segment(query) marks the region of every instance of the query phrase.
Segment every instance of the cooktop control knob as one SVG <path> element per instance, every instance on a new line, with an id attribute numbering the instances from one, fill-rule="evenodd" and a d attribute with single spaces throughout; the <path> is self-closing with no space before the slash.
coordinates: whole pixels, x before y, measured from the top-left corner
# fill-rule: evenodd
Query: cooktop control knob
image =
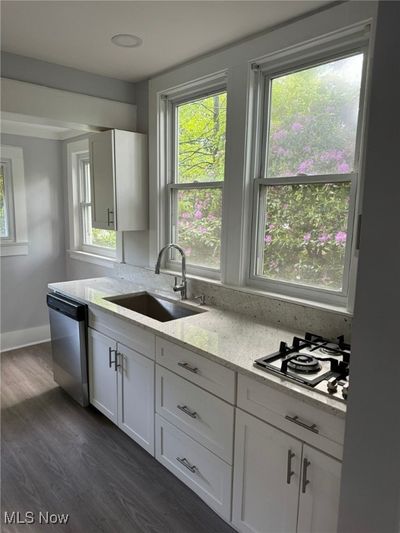
<path id="1" fill-rule="evenodd" d="M 331 394 L 336 393 L 338 389 L 337 382 L 337 378 L 335 377 L 331 377 L 327 382 L 327 388 L 329 393 Z"/>
<path id="2" fill-rule="evenodd" d="M 344 399 L 347 399 L 348 395 L 348 388 L 349 388 L 348 384 L 346 385 L 344 385 L 342 389 L 342 395 Z"/>

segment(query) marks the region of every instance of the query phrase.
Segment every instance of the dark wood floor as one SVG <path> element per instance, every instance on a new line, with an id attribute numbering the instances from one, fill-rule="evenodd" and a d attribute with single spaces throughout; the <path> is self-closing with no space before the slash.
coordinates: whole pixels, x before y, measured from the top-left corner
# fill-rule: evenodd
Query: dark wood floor
<path id="1" fill-rule="evenodd" d="M 49 343 L 12 351 L 2 355 L 2 473 L 2 532 L 27 532 L 49 530 L 53 532 L 94 533 L 140 533 L 233 533 L 231 529 L 192 492 L 128 437 L 93 408 L 83 409 L 67 396 L 55 383 L 52 378 Z M 67 525 L 4 525 L 5 512 L 31 512 L 69 513 L 70 517 Z"/>

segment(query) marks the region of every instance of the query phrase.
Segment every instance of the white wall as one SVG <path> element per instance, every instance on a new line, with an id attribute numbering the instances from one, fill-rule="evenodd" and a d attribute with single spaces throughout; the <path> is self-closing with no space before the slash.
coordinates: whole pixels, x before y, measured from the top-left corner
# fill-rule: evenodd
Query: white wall
<path id="1" fill-rule="evenodd" d="M 25 173 L 29 251 L 28 255 L 22 256 L 4 257 L 0 258 L 1 272 L 1 322 L 2 348 L 4 349 L 9 345 L 18 345 L 41 340 L 48 337 L 48 316 L 45 298 L 48 283 L 65 279 L 65 247 L 64 234 L 61 159 L 61 143 L 56 141 L 9 135 L 3 135 L 1 141 L 3 145 L 17 146 L 23 149 Z"/>
<path id="2" fill-rule="evenodd" d="M 339 533 L 398 533 L 400 524 L 400 351 L 398 335 L 400 322 L 400 211 L 399 207 L 400 189 L 399 157 L 400 131 L 400 31 L 400 2 L 380 2 L 378 14 L 370 104 L 363 210 L 356 302 L 353 323 L 351 377 L 346 427 L 339 527 Z"/>

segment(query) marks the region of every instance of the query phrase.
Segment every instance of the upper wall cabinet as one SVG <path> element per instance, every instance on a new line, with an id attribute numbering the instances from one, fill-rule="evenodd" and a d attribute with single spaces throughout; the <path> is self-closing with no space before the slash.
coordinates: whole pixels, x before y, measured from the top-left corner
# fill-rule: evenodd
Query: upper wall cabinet
<path id="1" fill-rule="evenodd" d="M 91 181 L 92 193 L 92 224 L 94 228 L 122 231 L 145 230 L 148 225 L 148 183 L 147 160 L 147 135 L 119 130 L 109 130 L 91 136 L 89 144 L 90 148 Z"/>

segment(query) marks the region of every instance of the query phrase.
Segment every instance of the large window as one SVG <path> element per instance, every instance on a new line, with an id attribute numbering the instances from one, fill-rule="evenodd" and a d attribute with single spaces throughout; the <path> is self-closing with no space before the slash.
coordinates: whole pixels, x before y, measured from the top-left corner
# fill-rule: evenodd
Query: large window
<path id="1" fill-rule="evenodd" d="M 270 287 L 299 286 L 342 295 L 347 294 L 352 241 L 359 152 L 360 115 L 364 54 L 360 51 L 293 69 L 271 72 L 265 71 L 259 77 L 259 90 L 263 95 L 257 112 L 259 132 L 259 159 L 256 164 L 255 195 L 256 208 L 252 278 Z"/>
<path id="2" fill-rule="evenodd" d="M 90 171 L 89 154 L 85 153 L 80 155 L 78 159 L 79 189 L 79 212 L 81 240 L 81 247 L 83 251 L 96 253 L 100 255 L 115 256 L 116 252 L 116 232 L 111 230 L 98 229 L 92 227 L 92 215 Z"/>
<path id="3" fill-rule="evenodd" d="M 180 245 L 185 250 L 188 264 L 199 269 L 220 270 L 222 201 L 222 192 L 225 168 L 225 148 L 227 95 L 225 90 L 204 95 L 171 102 L 168 115 L 168 122 L 172 137 L 170 159 L 171 174 L 168 185 L 168 208 L 167 239 Z M 175 260 L 174 251 L 170 259 Z"/>

